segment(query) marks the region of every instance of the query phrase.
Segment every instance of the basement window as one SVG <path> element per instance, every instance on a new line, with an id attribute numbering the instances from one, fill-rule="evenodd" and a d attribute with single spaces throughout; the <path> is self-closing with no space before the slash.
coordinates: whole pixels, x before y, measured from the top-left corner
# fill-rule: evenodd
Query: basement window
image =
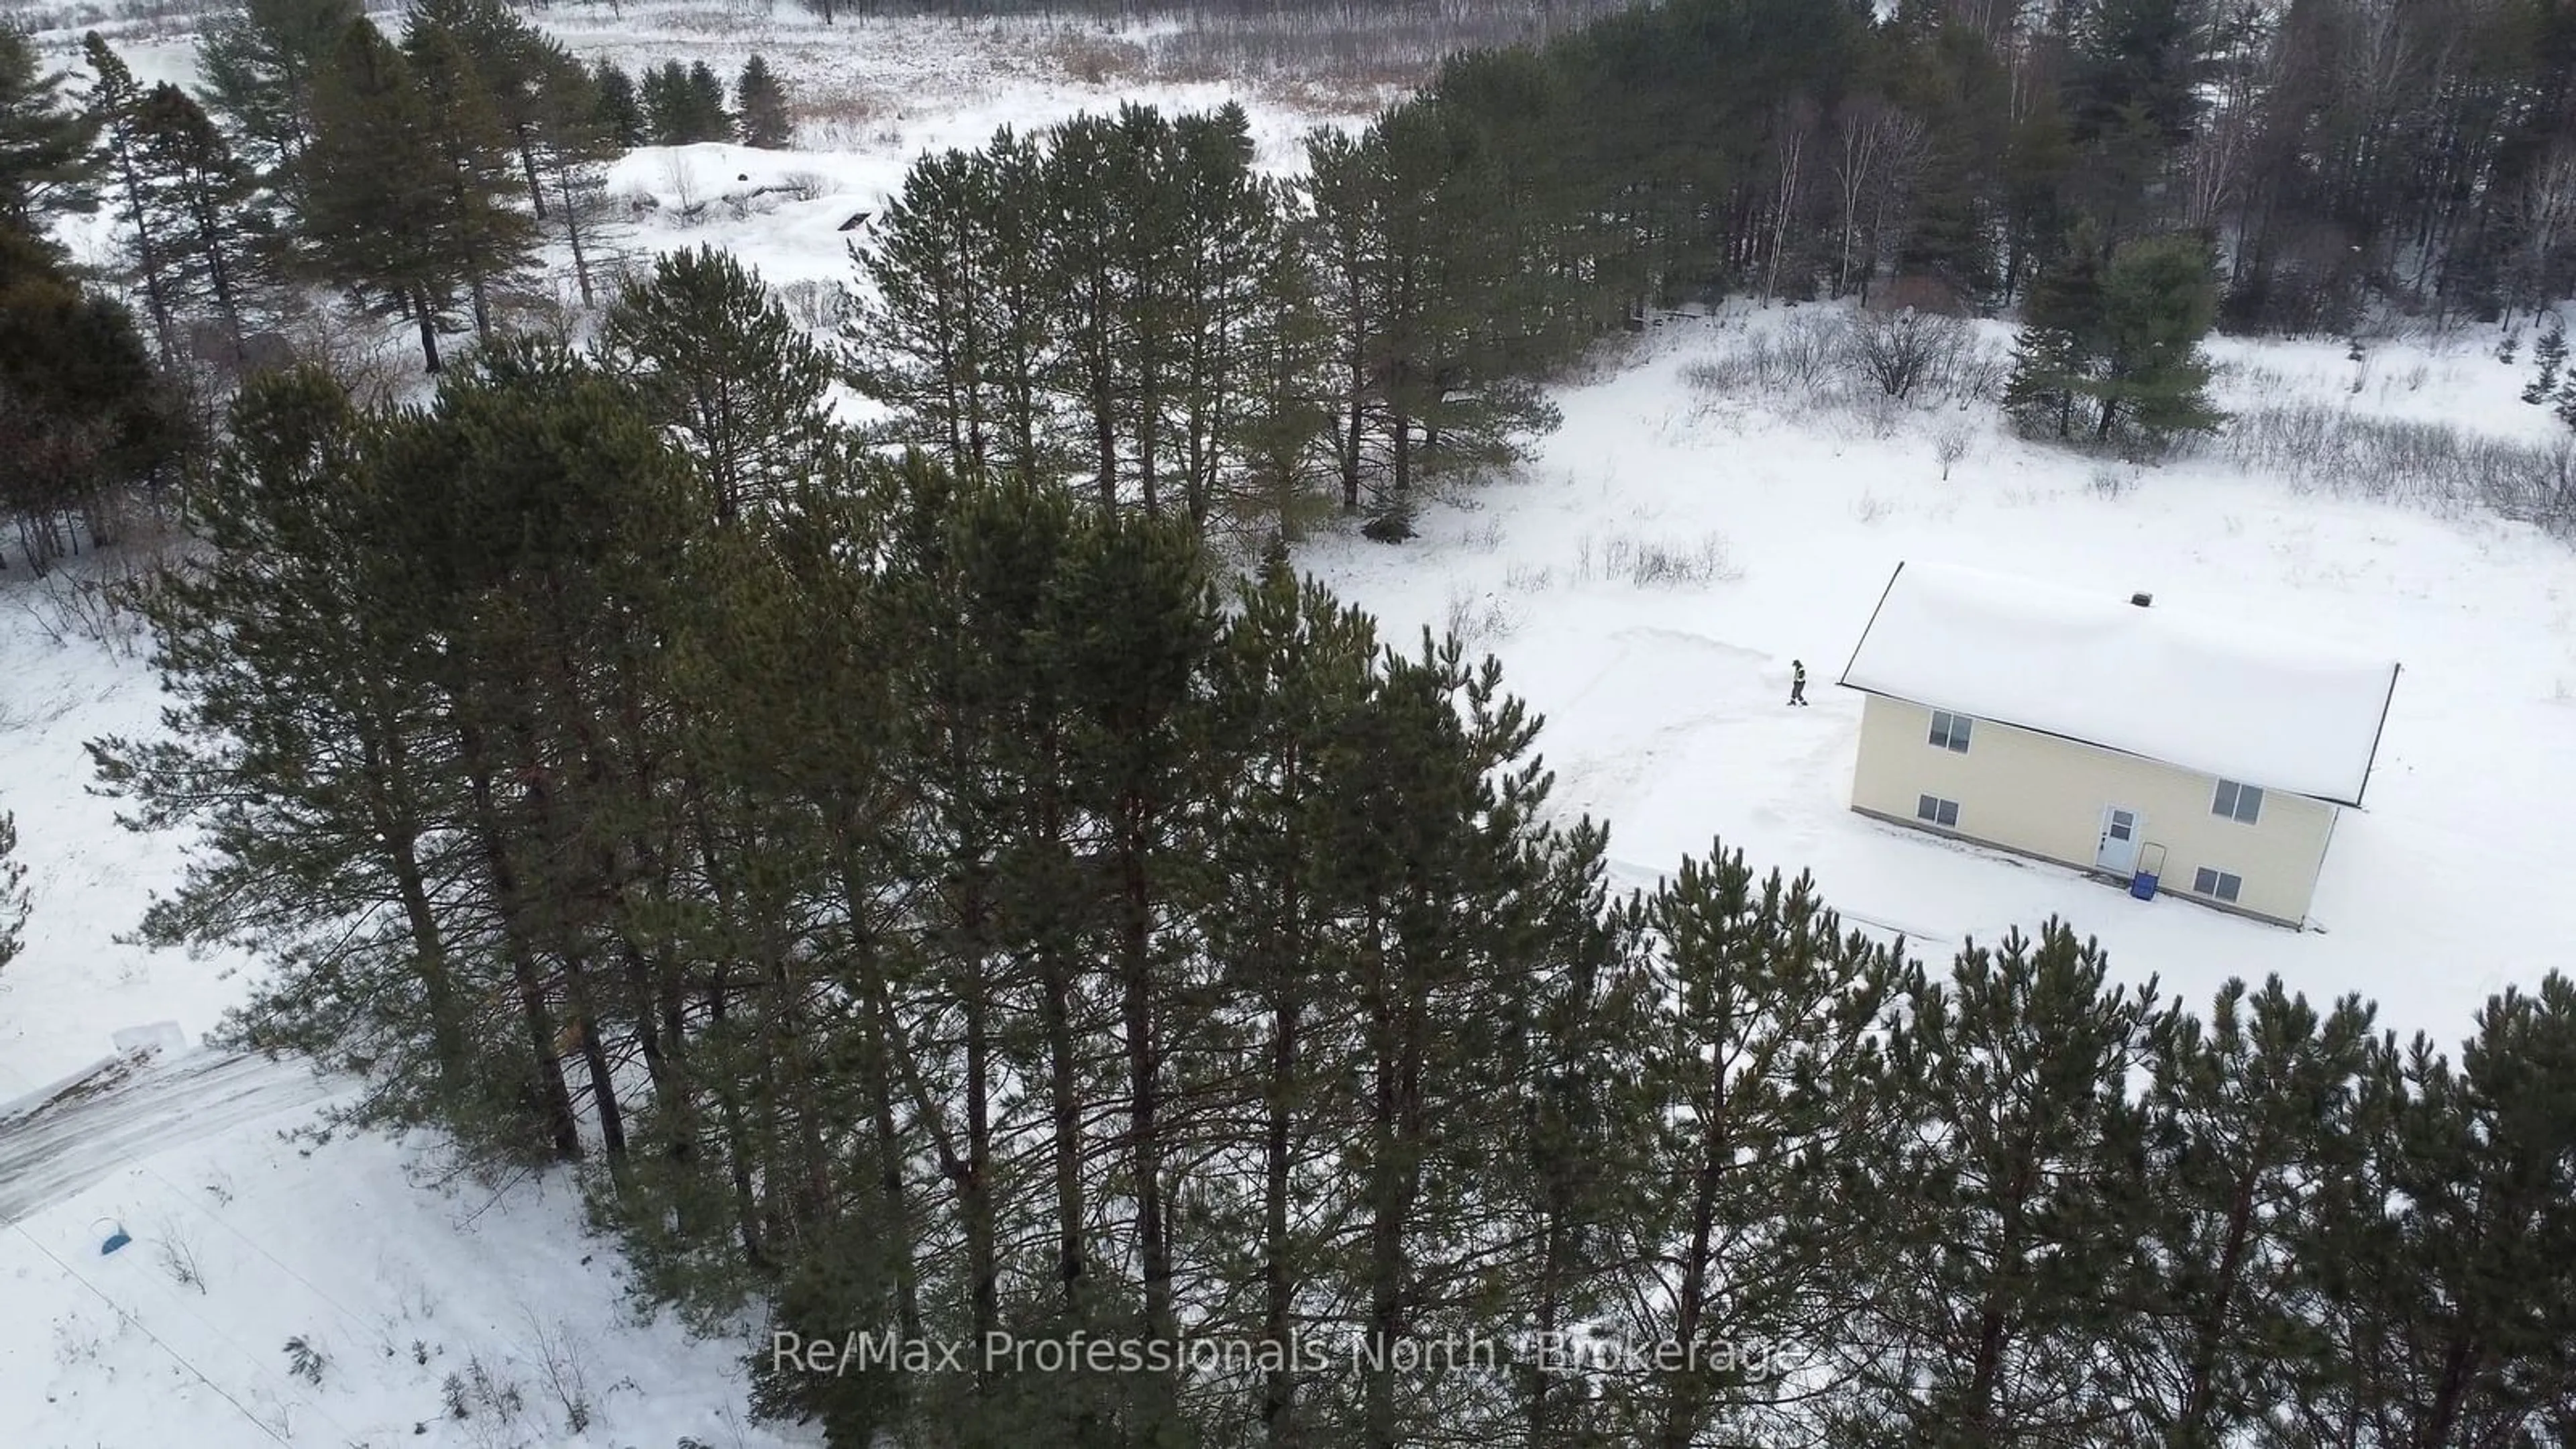
<path id="1" fill-rule="evenodd" d="M 2193 890 L 2197 893 L 2230 903 L 2237 901 L 2241 887 L 2241 878 L 2235 874 L 2204 867 L 2196 871 Z"/>
<path id="2" fill-rule="evenodd" d="M 1934 711 L 1928 743 L 1954 752 L 1965 753 L 1969 749 L 1972 721 L 1968 716 L 1939 711 Z"/>
<path id="3" fill-rule="evenodd" d="M 1946 828 L 1955 828 L 1959 818 L 1959 802 L 1942 799 L 1926 794 L 1918 798 L 1918 819 Z"/>
<path id="4" fill-rule="evenodd" d="M 2264 792 L 2261 788 L 2223 780 L 2218 781 L 2211 813 L 2248 824 L 2258 823 Z"/>

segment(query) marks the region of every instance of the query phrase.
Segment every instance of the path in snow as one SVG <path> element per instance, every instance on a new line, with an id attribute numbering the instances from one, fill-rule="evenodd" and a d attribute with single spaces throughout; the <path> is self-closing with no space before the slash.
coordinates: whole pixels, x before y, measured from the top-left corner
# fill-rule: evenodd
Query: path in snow
<path id="1" fill-rule="evenodd" d="M 301 1060 L 272 1061 L 262 1056 L 201 1050 L 165 1060 L 152 1051 L 119 1056 L 43 1095 L 43 1099 L 0 1116 L 0 1222 L 17 1222 L 102 1180 L 130 1161 L 330 1096 L 334 1088 Z"/>

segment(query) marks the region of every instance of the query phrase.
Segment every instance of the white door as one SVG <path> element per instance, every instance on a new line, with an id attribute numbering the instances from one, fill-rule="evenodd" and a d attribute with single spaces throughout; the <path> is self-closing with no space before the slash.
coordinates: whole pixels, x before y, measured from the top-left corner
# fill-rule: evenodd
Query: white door
<path id="1" fill-rule="evenodd" d="M 2140 819 L 2136 811 L 2114 806 L 2105 809 L 2097 855 L 2096 868 L 2105 873 L 2125 879 L 2133 873 L 2139 854 Z"/>

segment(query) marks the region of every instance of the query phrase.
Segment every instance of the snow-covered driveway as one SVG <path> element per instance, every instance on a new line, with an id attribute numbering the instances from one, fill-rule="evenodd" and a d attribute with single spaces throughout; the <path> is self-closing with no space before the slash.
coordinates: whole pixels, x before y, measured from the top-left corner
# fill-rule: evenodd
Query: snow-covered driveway
<path id="1" fill-rule="evenodd" d="M 202 1049 L 166 1059 L 154 1051 L 119 1056 L 32 1101 L 0 1109 L 0 1222 L 15 1222 L 108 1177 L 123 1164 L 330 1096 L 334 1088 L 305 1062 Z"/>

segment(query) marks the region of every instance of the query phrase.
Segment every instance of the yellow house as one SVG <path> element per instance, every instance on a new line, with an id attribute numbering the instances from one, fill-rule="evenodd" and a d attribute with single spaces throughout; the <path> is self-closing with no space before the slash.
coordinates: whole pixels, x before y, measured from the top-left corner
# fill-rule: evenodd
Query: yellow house
<path id="1" fill-rule="evenodd" d="M 1879 819 L 2039 857 L 2123 883 L 2145 898 L 2159 889 L 2281 925 L 2303 925 L 2339 811 L 2360 807 L 2399 666 L 2267 633 L 2243 623 L 2154 607 L 2150 595 L 2103 595 L 1973 570 L 1918 562 L 1898 565 L 1839 683 L 1866 694 L 1852 808 Z"/>

